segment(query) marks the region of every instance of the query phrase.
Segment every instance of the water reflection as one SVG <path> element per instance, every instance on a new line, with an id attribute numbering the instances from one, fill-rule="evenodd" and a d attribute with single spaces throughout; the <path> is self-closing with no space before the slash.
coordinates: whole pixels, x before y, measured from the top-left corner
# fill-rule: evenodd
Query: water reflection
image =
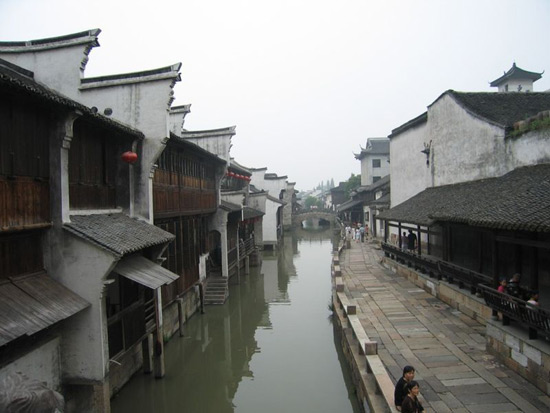
<path id="1" fill-rule="evenodd" d="M 278 252 L 264 255 L 261 268 L 252 269 L 251 275 L 241 276 L 240 284 L 230 286 L 230 298 L 224 306 L 208 306 L 204 315 L 196 314 L 186 325 L 185 338 L 174 337 L 166 346 L 166 377 L 157 381 L 149 376 L 138 374 L 112 402 L 112 412 L 214 412 L 218 413 L 295 412 L 359 412 L 353 397 L 349 397 L 352 388 L 346 381 L 346 371 L 339 361 L 337 340 L 329 321 L 331 240 L 329 231 L 323 236 L 308 237 L 307 231 L 298 231 L 294 236 L 285 238 L 284 247 Z"/>

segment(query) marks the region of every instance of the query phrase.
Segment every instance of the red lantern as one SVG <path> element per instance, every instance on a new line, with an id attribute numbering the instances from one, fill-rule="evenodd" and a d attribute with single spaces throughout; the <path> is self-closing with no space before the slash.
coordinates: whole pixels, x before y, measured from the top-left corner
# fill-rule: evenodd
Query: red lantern
<path id="1" fill-rule="evenodd" d="M 138 154 L 132 151 L 127 151 L 123 153 L 121 157 L 123 161 L 129 164 L 133 164 L 134 163 L 138 160 Z"/>
<path id="2" fill-rule="evenodd" d="M 232 177 L 236 176 L 235 175 L 235 173 L 231 171 L 227 173 L 229 174 L 228 175 Z"/>

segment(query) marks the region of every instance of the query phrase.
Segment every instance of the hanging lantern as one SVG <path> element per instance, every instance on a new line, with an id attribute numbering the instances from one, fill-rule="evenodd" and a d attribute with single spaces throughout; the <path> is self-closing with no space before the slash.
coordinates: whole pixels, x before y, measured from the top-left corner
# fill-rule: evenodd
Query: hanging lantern
<path id="1" fill-rule="evenodd" d="M 138 154 L 132 151 L 126 151 L 121 155 L 121 159 L 125 162 L 129 164 L 133 164 L 134 163 L 138 160 Z"/>
<path id="2" fill-rule="evenodd" d="M 235 175 L 235 173 L 231 171 L 229 173 L 228 171 L 228 175 L 231 177 L 234 177 Z"/>

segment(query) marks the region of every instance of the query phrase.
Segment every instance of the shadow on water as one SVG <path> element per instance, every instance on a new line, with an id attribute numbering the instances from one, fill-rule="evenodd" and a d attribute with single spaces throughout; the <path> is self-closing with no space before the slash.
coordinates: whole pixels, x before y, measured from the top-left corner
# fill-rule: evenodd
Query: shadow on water
<path id="1" fill-rule="evenodd" d="M 340 340 L 329 321 L 330 311 L 327 305 L 330 292 L 331 231 L 311 232 L 300 230 L 285 238 L 283 247 L 276 253 L 264 253 L 261 268 L 252 268 L 249 275 L 241 276 L 239 284 L 231 283 L 229 300 L 223 306 L 207 306 L 205 315 L 196 314 L 185 324 L 185 337 L 173 337 L 166 345 L 166 376 L 161 380 L 139 373 L 112 401 L 112 411 L 116 413 L 165 412 L 220 413 L 293 412 L 308 413 L 359 412 L 348 370 L 339 345 Z"/>

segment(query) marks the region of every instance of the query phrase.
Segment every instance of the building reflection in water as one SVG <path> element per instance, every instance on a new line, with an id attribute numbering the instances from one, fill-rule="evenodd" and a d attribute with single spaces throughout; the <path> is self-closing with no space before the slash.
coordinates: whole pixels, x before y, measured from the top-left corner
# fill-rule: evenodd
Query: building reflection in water
<path id="1" fill-rule="evenodd" d="M 328 411 L 353 412 L 348 395 L 350 383 L 344 383 L 342 367 L 339 362 L 332 327 L 327 326 L 328 304 L 330 297 L 330 252 L 332 247 L 326 235 L 309 233 L 301 230 L 292 236 L 287 236 L 278 252 L 264 254 L 261 268 L 251 268 L 251 274 L 240 277 L 239 284 L 230 285 L 230 297 L 223 306 L 206 306 L 206 314 L 195 314 L 186 324 L 184 338 L 173 337 L 166 346 L 166 377 L 160 381 L 139 373 L 112 401 L 113 413 L 170 412 L 231 413 L 235 412 Z M 296 260 L 302 265 L 315 266 L 313 271 L 319 272 L 320 282 L 312 284 L 298 282 L 300 277 L 311 277 L 305 269 L 296 269 Z M 311 251 L 306 246 L 308 241 L 318 243 L 325 242 L 325 249 Z M 314 254 L 304 260 L 300 259 L 299 240 L 304 243 L 303 253 Z M 322 321 L 306 322 L 309 317 Z M 337 405 L 331 407 L 326 399 Z M 331 380 L 338 380 L 336 386 Z"/>

